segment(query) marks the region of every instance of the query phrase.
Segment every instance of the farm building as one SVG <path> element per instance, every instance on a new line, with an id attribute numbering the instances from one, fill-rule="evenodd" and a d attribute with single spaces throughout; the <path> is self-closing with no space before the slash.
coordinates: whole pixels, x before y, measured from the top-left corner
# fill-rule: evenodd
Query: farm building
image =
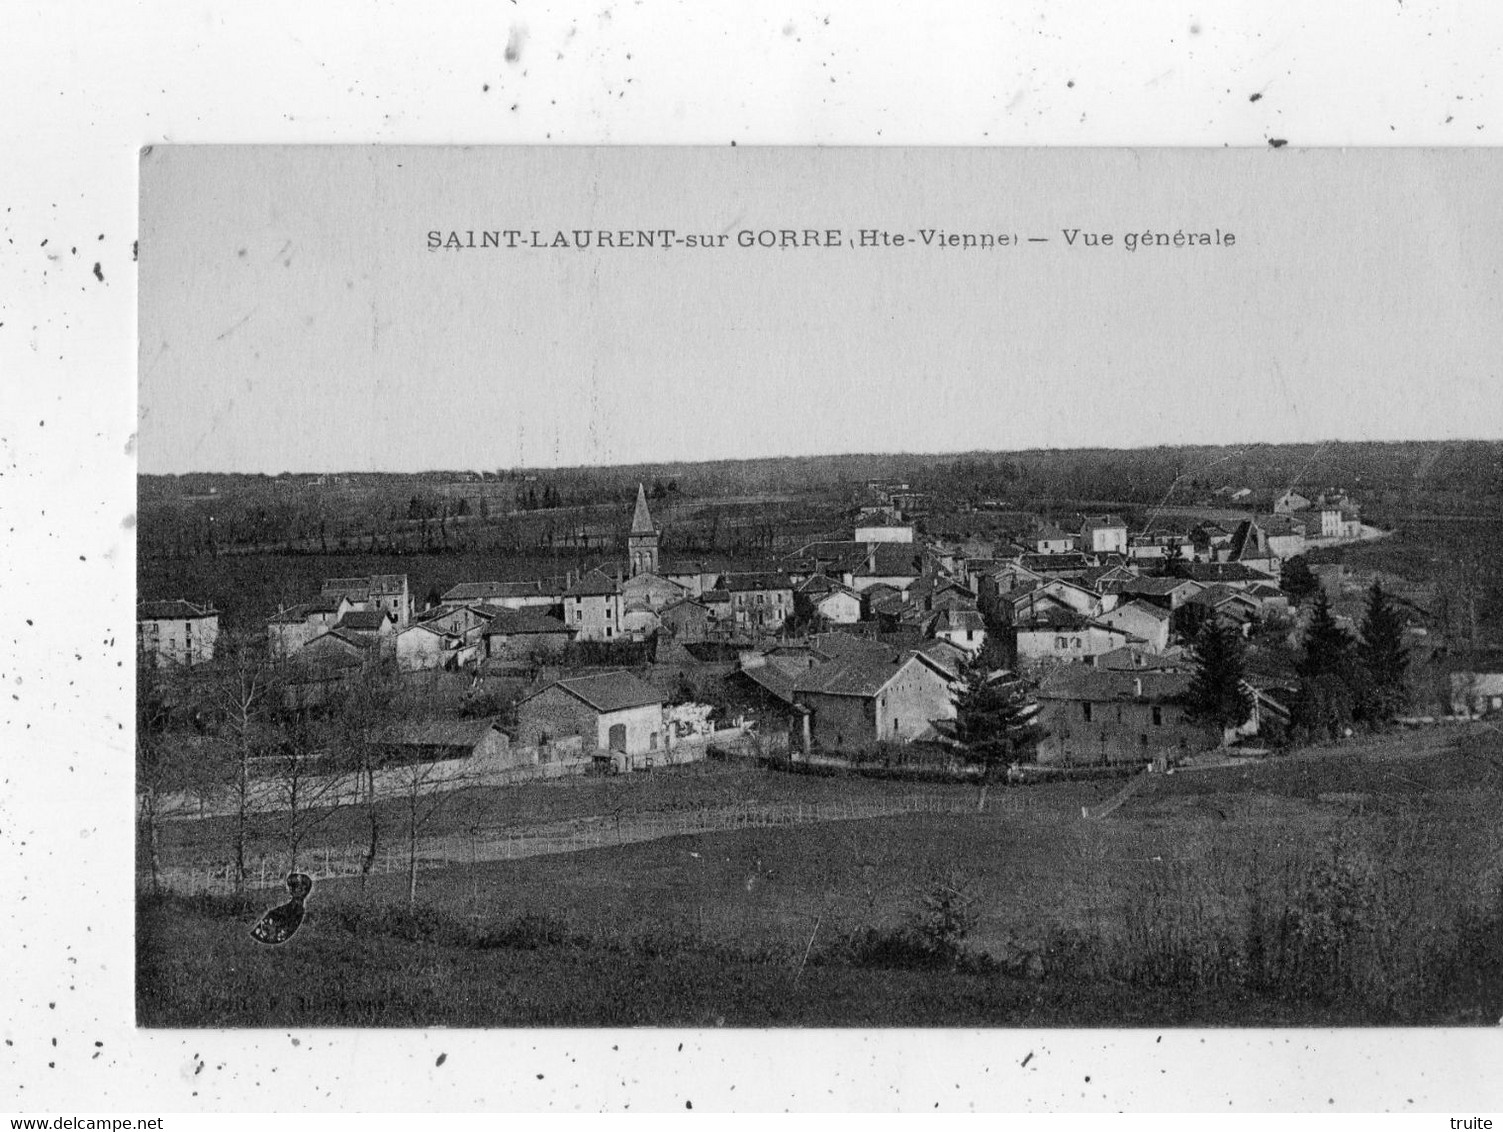
<path id="1" fill-rule="evenodd" d="M 627 671 L 618 671 L 560 680 L 521 700 L 516 707 L 518 740 L 525 745 L 543 746 L 563 738 L 578 736 L 584 753 L 610 759 L 618 770 L 630 770 L 645 763 L 664 748 L 663 695 Z"/>
<path id="2" fill-rule="evenodd" d="M 869 654 L 815 665 L 796 676 L 793 695 L 796 703 L 809 710 L 809 739 L 814 746 L 834 751 L 863 747 L 879 742 L 909 742 L 937 737 L 935 722 L 955 719 L 956 709 L 949 674 L 935 661 L 920 653 L 909 653 L 895 660 Z"/>
<path id="3" fill-rule="evenodd" d="M 573 631 L 559 619 L 536 611 L 525 610 L 501 610 L 486 626 L 481 633 L 484 643 L 483 656 L 488 659 L 517 660 L 529 660 L 560 657 L 573 636 Z"/>
<path id="4" fill-rule="evenodd" d="M 368 742 L 388 761 L 401 764 L 471 758 L 502 759 L 509 751 L 509 740 L 492 719 L 465 720 L 430 719 L 401 722 L 367 733 Z"/>
<path id="5" fill-rule="evenodd" d="M 1146 763 L 1161 755 L 1172 759 L 1219 746 L 1222 738 L 1217 728 L 1188 721 L 1183 702 L 1192 678 L 1188 673 L 1105 671 L 1084 666 L 1072 666 L 1053 673 L 1036 693 L 1039 706 L 1038 722 L 1043 733 L 1036 756 L 1041 764 L 1070 765 L 1131 762 Z"/>

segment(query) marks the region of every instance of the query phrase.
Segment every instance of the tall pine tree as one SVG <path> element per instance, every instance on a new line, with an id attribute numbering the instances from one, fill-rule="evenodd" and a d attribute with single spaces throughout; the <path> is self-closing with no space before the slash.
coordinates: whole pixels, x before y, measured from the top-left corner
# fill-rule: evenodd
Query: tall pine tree
<path id="1" fill-rule="evenodd" d="M 1361 629 L 1361 640 L 1357 647 L 1357 659 L 1360 666 L 1361 683 L 1358 702 L 1361 717 L 1369 723 L 1386 724 L 1410 705 L 1408 681 L 1408 651 L 1404 643 L 1404 620 L 1376 579 L 1369 591 L 1367 608 Z"/>
<path id="2" fill-rule="evenodd" d="M 987 665 L 978 662 L 966 672 L 966 688 L 957 702 L 956 734 L 969 761 L 980 766 L 981 788 L 978 809 L 984 809 L 987 792 L 994 776 L 1010 762 L 1027 760 L 1039 738 L 1035 725 L 1031 722 L 1026 698 L 1018 686 L 1001 683 L 987 683 Z"/>
<path id="3" fill-rule="evenodd" d="M 1188 691 L 1187 714 L 1196 721 L 1217 727 L 1224 741 L 1226 730 L 1241 726 L 1251 717 L 1252 699 L 1246 687 L 1241 639 L 1236 630 L 1213 616 L 1204 621 L 1195 639 L 1194 650 L 1196 669 Z"/>
<path id="4" fill-rule="evenodd" d="M 1312 607 L 1305 635 L 1303 654 L 1296 666 L 1300 682 L 1293 713 L 1294 723 L 1312 738 L 1332 739 L 1341 737 L 1355 719 L 1360 678 L 1356 663 L 1355 644 L 1350 634 L 1334 620 L 1326 594 L 1319 590 Z"/>

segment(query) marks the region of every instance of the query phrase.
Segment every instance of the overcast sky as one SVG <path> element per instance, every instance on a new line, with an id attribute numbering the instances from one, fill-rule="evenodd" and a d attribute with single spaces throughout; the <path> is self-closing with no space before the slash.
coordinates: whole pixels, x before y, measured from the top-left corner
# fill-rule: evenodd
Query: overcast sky
<path id="1" fill-rule="evenodd" d="M 537 149 L 160 147 L 143 156 L 140 261 L 140 468 L 142 472 L 474 469 L 851 452 L 1503 436 L 1498 377 L 1503 337 L 1503 230 L 1496 221 L 1503 157 L 1498 151 Z M 429 231 L 586 229 L 661 229 L 730 236 L 722 249 L 429 250 Z M 848 246 L 861 228 L 1006 233 L 1049 240 L 993 250 L 906 248 L 738 249 L 736 232 L 765 229 L 840 229 Z M 1125 250 L 1125 233 L 1219 230 L 1235 245 Z M 1084 232 L 1112 233 L 1113 247 L 1083 247 Z M 1067 246 L 1061 231 L 1079 228 L 1083 243 Z"/>

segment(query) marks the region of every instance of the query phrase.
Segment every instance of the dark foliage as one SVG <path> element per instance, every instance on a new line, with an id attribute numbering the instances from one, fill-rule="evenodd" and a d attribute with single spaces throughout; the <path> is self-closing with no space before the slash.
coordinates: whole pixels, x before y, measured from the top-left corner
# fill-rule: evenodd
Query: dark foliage
<path id="1" fill-rule="evenodd" d="M 1326 596 L 1322 590 L 1316 596 L 1305 635 L 1303 653 L 1296 665 L 1299 682 L 1292 713 L 1295 726 L 1308 736 L 1318 739 L 1335 739 L 1345 734 L 1356 717 L 1361 674 L 1357 664 L 1355 644 L 1350 634 L 1335 622 Z"/>
<path id="2" fill-rule="evenodd" d="M 1283 563 L 1280 579 L 1280 586 L 1296 604 L 1303 602 L 1314 595 L 1321 587 L 1318 579 L 1303 554 L 1291 558 Z"/>
<path id="3" fill-rule="evenodd" d="M 1408 707 L 1411 698 L 1408 683 L 1409 655 L 1404 641 L 1405 622 L 1379 581 L 1375 580 L 1370 590 L 1357 651 L 1357 658 L 1361 671 L 1358 705 L 1359 716 L 1369 723 L 1386 724 Z"/>
<path id="4" fill-rule="evenodd" d="M 1189 689 L 1187 711 L 1191 718 L 1223 730 L 1241 726 L 1251 717 L 1252 700 L 1245 683 L 1242 641 L 1235 629 L 1208 619 L 1201 627 L 1194 644 L 1196 667 Z"/>

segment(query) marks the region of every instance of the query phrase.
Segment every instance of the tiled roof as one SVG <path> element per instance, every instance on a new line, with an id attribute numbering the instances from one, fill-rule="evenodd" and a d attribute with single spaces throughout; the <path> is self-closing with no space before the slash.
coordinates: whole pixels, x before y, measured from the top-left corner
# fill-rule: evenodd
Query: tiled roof
<path id="1" fill-rule="evenodd" d="M 544 583 L 538 580 L 512 582 L 492 581 L 465 582 L 457 584 L 442 595 L 441 601 L 451 604 L 465 604 L 475 601 L 551 596 L 558 590 L 544 588 Z"/>
<path id="2" fill-rule="evenodd" d="M 662 703 L 664 696 L 628 671 L 617 671 L 561 680 L 554 685 L 570 693 L 597 711 L 603 713 Z"/>
<path id="3" fill-rule="evenodd" d="M 721 586 L 729 592 L 792 590 L 793 584 L 788 575 L 772 572 L 726 574 L 721 580 Z"/>
<path id="4" fill-rule="evenodd" d="M 1083 519 L 1080 529 L 1082 533 L 1098 530 L 1121 529 L 1125 530 L 1128 524 L 1119 516 L 1112 514 L 1105 515 L 1087 516 Z"/>
<path id="5" fill-rule="evenodd" d="M 956 631 L 984 631 L 985 623 L 981 614 L 973 610 L 941 610 L 935 618 L 933 632 Z"/>
<path id="6" fill-rule="evenodd" d="M 1122 604 L 1101 616 L 1105 618 L 1117 613 L 1131 611 L 1152 617 L 1159 621 L 1169 621 L 1172 614 L 1161 606 L 1145 601 L 1133 600 Z"/>
<path id="7" fill-rule="evenodd" d="M 1120 588 L 1121 593 L 1148 596 L 1167 596 L 1187 585 L 1198 585 L 1192 579 L 1172 577 L 1142 577 L 1129 581 L 1122 582 Z"/>
<path id="8" fill-rule="evenodd" d="M 1195 666 L 1182 655 L 1155 654 L 1140 647 L 1125 645 L 1094 657 L 1095 668 L 1111 671 L 1189 670 Z"/>
<path id="9" fill-rule="evenodd" d="M 567 592 L 567 596 L 573 597 L 614 595 L 620 593 L 620 587 L 615 580 L 597 569 L 584 574 Z"/>
<path id="10" fill-rule="evenodd" d="M 1088 569 L 1094 564 L 1092 559 L 1085 554 L 1072 552 L 1059 554 L 1045 554 L 1025 553 L 1020 560 L 1022 565 L 1028 570 L 1042 574 L 1063 570 Z"/>
<path id="11" fill-rule="evenodd" d="M 167 620 L 190 619 L 217 616 L 217 611 L 208 607 L 201 607 L 180 599 L 160 601 L 144 601 L 137 605 L 137 620 Z"/>
<path id="12" fill-rule="evenodd" d="M 391 620 L 389 613 L 382 611 L 358 611 L 352 610 L 345 613 L 334 626 L 335 629 L 343 629 L 361 632 L 378 632 L 383 626 Z"/>
<path id="13" fill-rule="evenodd" d="M 1254 569 L 1237 562 L 1223 562 L 1219 563 L 1189 563 L 1179 564 L 1177 568 L 1189 579 L 1204 583 L 1242 581 L 1272 583 L 1276 580 L 1264 571 Z"/>
<path id="14" fill-rule="evenodd" d="M 1036 695 L 1041 699 L 1098 702 L 1128 701 L 1167 702 L 1183 698 L 1189 690 L 1192 676 L 1185 672 L 1144 671 L 1140 673 L 1105 670 L 1084 665 L 1070 665 L 1057 670 L 1046 679 Z"/>
<path id="15" fill-rule="evenodd" d="M 896 676 L 902 664 L 885 656 L 868 656 L 834 660 L 805 670 L 796 681 L 795 692 L 800 693 L 866 697 L 875 695 Z"/>
<path id="16" fill-rule="evenodd" d="M 525 609 L 523 610 L 501 610 L 493 617 L 484 630 L 484 636 L 501 635 L 551 634 L 573 632 L 570 628 L 556 618 Z"/>

